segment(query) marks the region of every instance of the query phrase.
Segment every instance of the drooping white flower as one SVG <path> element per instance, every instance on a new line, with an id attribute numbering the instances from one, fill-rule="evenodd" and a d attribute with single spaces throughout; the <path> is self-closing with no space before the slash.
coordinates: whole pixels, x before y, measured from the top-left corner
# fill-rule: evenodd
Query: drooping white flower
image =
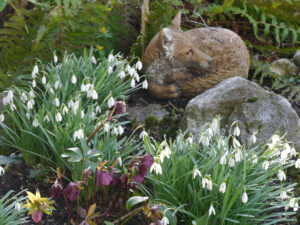
<path id="1" fill-rule="evenodd" d="M 32 82 L 32 87 L 35 88 L 36 86 L 36 81 L 34 79 Z"/>
<path id="2" fill-rule="evenodd" d="M 205 177 L 203 178 L 202 179 L 202 188 L 205 188 L 209 180 Z"/>
<path id="3" fill-rule="evenodd" d="M 33 121 L 32 125 L 35 127 L 37 127 L 39 124 L 38 120 L 35 118 Z"/>
<path id="4" fill-rule="evenodd" d="M 295 203 L 293 209 L 294 212 L 298 211 L 299 206 L 298 203 Z"/>
<path id="5" fill-rule="evenodd" d="M 164 216 L 161 221 L 160 221 L 162 225 L 169 225 L 169 221 L 167 217 L 165 216 Z"/>
<path id="6" fill-rule="evenodd" d="M 29 96 L 33 98 L 35 98 L 35 95 L 33 90 L 32 89 L 29 93 Z"/>
<path id="7" fill-rule="evenodd" d="M 108 123 L 104 123 L 104 130 L 105 132 L 109 132 L 110 126 L 110 124 Z"/>
<path id="8" fill-rule="evenodd" d="M 197 178 L 195 177 L 197 176 L 202 177 L 202 175 L 200 171 L 195 167 L 193 171 L 193 179 Z"/>
<path id="9" fill-rule="evenodd" d="M 148 84 L 147 80 L 144 80 L 142 84 L 142 88 L 144 89 L 148 89 Z"/>
<path id="10" fill-rule="evenodd" d="M 77 80 L 76 76 L 74 75 L 72 75 L 71 79 L 71 83 L 74 84 L 76 84 Z"/>
<path id="11" fill-rule="evenodd" d="M 75 101 L 72 108 L 74 116 L 75 114 L 76 116 L 79 106 L 79 101 L 77 101 L 79 100 Z"/>
<path id="12" fill-rule="evenodd" d="M 27 95 L 26 95 L 23 91 L 20 98 L 23 103 L 25 103 L 28 99 Z"/>
<path id="13" fill-rule="evenodd" d="M 237 137 L 240 135 L 240 130 L 238 126 L 236 126 L 233 132 L 233 135 Z"/>
<path id="14" fill-rule="evenodd" d="M 0 122 L 3 123 L 5 118 L 4 115 L 5 114 L 0 114 Z"/>
<path id="15" fill-rule="evenodd" d="M 135 79 L 132 79 L 130 83 L 131 88 L 134 88 L 136 84 L 135 81 Z"/>
<path id="16" fill-rule="evenodd" d="M 138 83 L 140 81 L 140 77 L 139 77 L 138 73 L 135 73 L 133 77 Z"/>
<path id="17" fill-rule="evenodd" d="M 81 119 L 83 119 L 85 115 L 84 111 L 82 109 L 81 114 Z"/>
<path id="18" fill-rule="evenodd" d="M 240 162 L 241 161 L 242 153 L 239 149 L 237 152 L 236 150 L 235 156 L 234 154 L 235 160 L 236 162 Z"/>
<path id="19" fill-rule="evenodd" d="M 30 119 L 30 115 L 27 111 L 26 116 L 28 120 Z"/>
<path id="20" fill-rule="evenodd" d="M 190 144 L 190 146 L 193 142 L 193 137 L 189 137 L 186 139 L 186 143 Z"/>
<path id="21" fill-rule="evenodd" d="M 23 208 L 21 204 L 18 202 L 16 202 L 15 205 L 15 210 L 19 211 Z"/>
<path id="22" fill-rule="evenodd" d="M 246 204 L 248 201 L 248 196 L 246 192 L 244 192 L 242 196 L 242 202 Z"/>
<path id="23" fill-rule="evenodd" d="M 108 101 L 108 107 L 111 108 L 115 105 L 115 99 L 111 96 Z"/>
<path id="24" fill-rule="evenodd" d="M 60 103 L 59 99 L 57 98 L 56 97 L 53 101 L 53 104 L 57 107 L 59 107 Z"/>
<path id="25" fill-rule="evenodd" d="M 226 191 L 226 183 L 225 182 L 221 183 L 221 184 L 219 188 L 219 190 L 221 193 L 225 193 Z"/>
<path id="26" fill-rule="evenodd" d="M 131 77 L 133 77 L 136 72 L 136 70 L 135 69 L 131 67 L 129 71 L 128 72 Z"/>
<path id="27" fill-rule="evenodd" d="M 112 135 L 118 135 L 118 131 L 117 127 L 114 127 L 112 130 Z"/>
<path id="28" fill-rule="evenodd" d="M 13 111 L 17 108 L 16 107 L 12 102 L 10 105 L 10 110 Z"/>
<path id="29" fill-rule="evenodd" d="M 13 104 L 13 91 L 11 90 L 9 90 L 7 95 L 3 98 L 3 103 L 2 101 L 3 105 L 12 104 Z"/>
<path id="30" fill-rule="evenodd" d="M 124 71 L 121 71 L 118 75 L 119 78 L 121 79 L 125 78 L 126 75 Z"/>
<path id="31" fill-rule="evenodd" d="M 255 153 L 252 157 L 253 161 L 252 159 L 252 164 L 257 164 L 258 158 L 257 160 L 257 155 Z"/>
<path id="32" fill-rule="evenodd" d="M 280 199 L 283 200 L 287 198 L 287 194 L 286 191 L 282 191 L 280 194 Z"/>
<path id="33" fill-rule="evenodd" d="M 120 166 L 122 166 L 122 158 L 120 156 L 117 158 Z"/>
<path id="34" fill-rule="evenodd" d="M 254 131 L 256 132 L 253 132 L 252 136 L 250 138 L 250 143 L 251 141 L 254 145 L 255 144 L 257 140 L 256 135 L 258 131 Z"/>
<path id="35" fill-rule="evenodd" d="M 220 159 L 220 163 L 221 165 L 225 165 L 226 163 L 226 155 L 224 154 Z"/>
<path id="36" fill-rule="evenodd" d="M 93 90 L 92 91 L 91 96 L 92 94 L 92 99 L 96 100 L 97 98 L 98 100 L 98 95 L 97 91 Z"/>
<path id="37" fill-rule="evenodd" d="M 111 66 L 109 66 L 108 70 L 108 74 L 112 74 L 113 72 L 113 67 Z"/>
<path id="38" fill-rule="evenodd" d="M 117 128 L 118 130 L 118 134 L 121 135 L 124 133 L 124 129 L 120 124 Z"/>
<path id="39" fill-rule="evenodd" d="M 162 174 L 162 169 L 161 165 L 156 162 L 154 162 L 151 167 L 150 170 L 151 173 L 153 170 L 157 173 L 155 174 Z"/>
<path id="40" fill-rule="evenodd" d="M 142 65 L 141 61 L 138 61 L 135 66 L 137 70 L 141 70 L 142 69 Z"/>
<path id="41" fill-rule="evenodd" d="M 171 152 L 170 148 L 168 147 L 170 146 L 166 146 L 160 154 L 159 158 L 160 156 L 160 160 L 162 163 L 165 157 L 170 158 Z"/>
<path id="42" fill-rule="evenodd" d="M 84 138 L 84 133 L 82 129 L 78 129 L 80 130 L 75 131 L 73 135 L 73 138 L 75 142 L 77 138 L 78 140 L 79 138 L 79 140 L 83 138 Z"/>
<path id="43" fill-rule="evenodd" d="M 98 106 L 96 106 L 95 113 L 101 113 L 101 108 L 98 104 Z"/>
<path id="44" fill-rule="evenodd" d="M 213 187 L 213 184 L 211 180 L 208 180 L 207 185 L 207 190 L 211 191 Z"/>
<path id="45" fill-rule="evenodd" d="M 55 90 L 57 90 L 59 88 L 60 84 L 61 83 L 57 80 L 54 85 Z"/>
<path id="46" fill-rule="evenodd" d="M 286 176 L 284 172 L 281 170 L 280 169 L 277 175 L 280 181 L 286 180 Z"/>
<path id="47" fill-rule="evenodd" d="M 140 135 L 139 138 L 143 140 L 144 140 L 145 137 L 149 135 L 148 134 L 145 130 L 143 130 Z"/>
<path id="48" fill-rule="evenodd" d="M 295 163 L 295 168 L 300 168 L 300 158 L 298 158 Z"/>
<path id="49" fill-rule="evenodd" d="M 295 205 L 295 198 L 292 197 L 289 202 L 289 205 L 292 209 Z"/>
<path id="50" fill-rule="evenodd" d="M 43 120 L 48 123 L 49 122 L 50 122 L 49 116 L 47 115 L 45 115 Z"/>
<path id="51" fill-rule="evenodd" d="M 62 117 L 60 113 L 58 112 L 55 117 L 57 122 L 61 122 L 62 121 Z"/>
<path id="52" fill-rule="evenodd" d="M 114 59 L 114 57 L 111 53 L 108 57 L 108 62 L 111 63 Z"/>
<path id="53" fill-rule="evenodd" d="M 36 75 L 39 71 L 38 67 L 39 66 L 35 65 L 32 72 L 32 78 L 35 79 L 36 77 Z"/>
<path id="54" fill-rule="evenodd" d="M 33 106 L 30 100 L 29 102 L 28 100 L 27 105 L 28 110 L 29 110 L 33 109 Z"/>
<path id="55" fill-rule="evenodd" d="M 267 160 L 263 162 L 262 167 L 263 169 L 268 170 L 269 166 L 269 160 L 268 162 Z"/>
<path id="56" fill-rule="evenodd" d="M 63 115 L 67 114 L 69 110 L 65 105 L 63 108 Z"/>
<path id="57" fill-rule="evenodd" d="M 131 69 L 130 65 L 128 63 L 125 68 L 125 72 L 126 70 L 129 74 L 129 72 Z"/>
<path id="58" fill-rule="evenodd" d="M 4 168 L 0 165 L 0 176 L 4 175 L 5 173 L 5 172 Z"/>
<path id="59" fill-rule="evenodd" d="M 74 103 L 73 100 L 70 100 L 68 104 L 68 108 L 72 108 Z"/>
<path id="60" fill-rule="evenodd" d="M 236 148 L 241 146 L 240 142 L 235 138 L 233 138 L 233 144 L 234 148 Z"/>
<path id="61" fill-rule="evenodd" d="M 218 118 L 214 118 L 211 123 L 210 126 L 210 127 L 212 130 L 214 136 L 217 132 L 218 130 Z"/>
<path id="62" fill-rule="evenodd" d="M 91 58 L 92 63 L 95 64 L 97 63 L 97 61 L 95 57 L 93 55 Z"/>
<path id="63" fill-rule="evenodd" d="M 230 167 L 234 167 L 235 163 L 235 162 L 234 158 L 230 157 L 229 161 L 229 165 Z"/>
<path id="64" fill-rule="evenodd" d="M 44 84 L 45 85 L 47 81 L 46 82 L 46 77 L 44 75 L 42 78 L 42 84 Z"/>
<path id="65" fill-rule="evenodd" d="M 56 64 L 58 61 L 58 56 L 57 58 L 56 54 L 54 54 L 54 63 Z"/>
<path id="66" fill-rule="evenodd" d="M 96 115 L 95 112 L 93 112 L 91 113 L 89 118 L 92 119 L 94 119 Z"/>
<path id="67" fill-rule="evenodd" d="M 211 214 L 216 215 L 215 208 L 214 210 L 213 204 L 211 204 L 209 210 L 209 216 L 213 215 Z"/>
<path id="68" fill-rule="evenodd" d="M 87 88 L 85 84 L 83 82 L 81 86 L 81 91 L 84 92 L 88 91 L 87 90 Z"/>

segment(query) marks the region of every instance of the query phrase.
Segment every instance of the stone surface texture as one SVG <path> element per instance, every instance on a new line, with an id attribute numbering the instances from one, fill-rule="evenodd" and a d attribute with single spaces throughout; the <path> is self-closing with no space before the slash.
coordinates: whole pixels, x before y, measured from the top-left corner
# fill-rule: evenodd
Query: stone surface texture
<path id="1" fill-rule="evenodd" d="M 281 96 L 262 88 L 255 83 L 247 80 L 241 77 L 234 77 L 223 81 L 219 84 L 194 98 L 188 104 L 185 110 L 185 115 L 181 124 L 181 130 L 189 129 L 195 136 L 199 135 L 202 126 L 213 119 L 217 115 L 221 115 L 221 132 L 226 135 L 230 127 L 234 120 L 238 122 L 241 133 L 240 137 L 238 138 L 240 142 L 248 146 L 252 133 L 258 130 L 257 137 L 257 143 L 263 144 L 278 130 L 282 136 L 287 131 L 286 138 L 290 141 L 295 143 L 296 150 L 300 152 L 300 121 L 296 112 L 291 106 L 287 99 Z"/>
<path id="2" fill-rule="evenodd" d="M 300 49 L 298 49 L 295 53 L 293 57 L 293 61 L 299 68 L 300 66 Z"/>
<path id="3" fill-rule="evenodd" d="M 270 70 L 275 73 L 281 76 L 286 75 L 294 75 L 298 74 L 299 70 L 295 63 L 290 60 L 286 58 L 282 58 L 275 61 L 270 64 Z"/>

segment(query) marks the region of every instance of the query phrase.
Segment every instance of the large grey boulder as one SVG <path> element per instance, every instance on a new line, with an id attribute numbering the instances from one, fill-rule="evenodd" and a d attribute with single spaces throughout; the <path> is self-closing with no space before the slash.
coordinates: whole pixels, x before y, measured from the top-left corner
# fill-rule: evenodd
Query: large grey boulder
<path id="1" fill-rule="evenodd" d="M 223 81 L 216 86 L 197 96 L 189 102 L 185 110 L 185 115 L 181 124 L 181 129 L 185 130 L 188 129 L 196 136 L 198 136 L 203 125 L 211 120 L 217 115 L 221 115 L 221 131 L 226 134 L 234 121 L 238 122 L 241 133 L 239 139 L 242 144 L 249 145 L 250 138 L 253 132 L 258 130 L 257 139 L 257 143 L 264 143 L 278 130 L 282 135 L 287 132 L 286 138 L 295 143 L 295 148 L 300 152 L 300 121 L 296 111 L 292 108 L 290 103 L 283 97 L 272 92 L 266 90 L 262 88 L 255 83 L 240 77 L 234 77 Z"/>

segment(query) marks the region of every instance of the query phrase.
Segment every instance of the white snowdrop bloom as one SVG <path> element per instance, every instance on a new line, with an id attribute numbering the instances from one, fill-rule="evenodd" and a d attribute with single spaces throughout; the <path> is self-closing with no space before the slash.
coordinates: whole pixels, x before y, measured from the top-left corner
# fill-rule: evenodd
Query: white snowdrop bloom
<path id="1" fill-rule="evenodd" d="M 298 203 L 295 203 L 293 209 L 294 212 L 298 211 L 299 206 Z"/>
<path id="2" fill-rule="evenodd" d="M 142 65 L 141 61 L 138 61 L 135 66 L 137 70 L 141 70 L 142 69 Z"/>
<path id="3" fill-rule="evenodd" d="M 34 79 L 32 82 L 32 87 L 35 88 L 36 86 L 36 81 Z"/>
<path id="4" fill-rule="evenodd" d="M 282 191 L 280 194 L 280 199 L 283 200 L 287 198 L 287 194 L 286 191 Z"/>
<path id="5" fill-rule="evenodd" d="M 126 75 L 124 71 L 121 71 L 118 75 L 119 78 L 121 79 L 125 78 Z"/>
<path id="6" fill-rule="evenodd" d="M 212 130 L 210 126 L 209 129 L 208 127 L 206 131 L 208 135 L 208 136 L 212 137 L 214 134 L 213 130 Z"/>
<path id="7" fill-rule="evenodd" d="M 252 163 L 253 164 L 257 164 L 258 159 L 257 158 L 256 154 L 254 154 L 252 158 L 253 158 Z"/>
<path id="8" fill-rule="evenodd" d="M 119 135 L 122 135 L 124 132 L 124 128 L 120 125 L 117 127 Z"/>
<path id="9" fill-rule="evenodd" d="M 225 182 L 221 183 L 221 184 L 219 188 L 219 190 L 221 193 L 225 193 L 226 191 L 226 183 Z"/>
<path id="10" fill-rule="evenodd" d="M 68 104 L 68 108 L 72 108 L 74 103 L 73 100 L 70 100 Z"/>
<path id="11" fill-rule="evenodd" d="M 134 88 L 136 84 L 134 79 L 132 79 L 130 83 L 131 88 Z"/>
<path id="12" fill-rule="evenodd" d="M 295 198 L 291 198 L 289 202 L 289 205 L 292 209 L 295 205 Z"/>
<path id="13" fill-rule="evenodd" d="M 0 176 L 4 175 L 5 173 L 5 172 L 4 168 L 0 165 Z"/>
<path id="14" fill-rule="evenodd" d="M 104 130 L 105 132 L 109 132 L 110 126 L 110 124 L 109 123 L 105 123 L 104 126 Z"/>
<path id="15" fill-rule="evenodd" d="M 16 202 L 15 205 L 15 210 L 19 211 L 23 208 L 19 202 Z"/>
<path id="16" fill-rule="evenodd" d="M 144 89 L 148 89 L 148 84 L 147 80 L 144 80 L 142 84 L 142 88 Z"/>
<path id="17" fill-rule="evenodd" d="M 8 91 L 8 93 L 3 99 L 3 105 L 12 104 L 13 102 L 13 93 L 10 89 L 10 91 Z"/>
<path id="18" fill-rule="evenodd" d="M 3 123 L 5 118 L 4 115 L 5 114 L 0 114 L 0 122 Z"/>
<path id="19" fill-rule="evenodd" d="M 74 84 L 76 84 L 77 80 L 76 76 L 74 75 L 72 75 L 71 79 L 71 83 Z"/>
<path id="20" fill-rule="evenodd" d="M 49 90 L 51 94 L 54 94 L 54 90 L 51 86 L 49 89 Z"/>
<path id="21" fill-rule="evenodd" d="M 11 106 L 10 107 L 11 111 L 13 111 L 17 108 L 16 107 L 13 103 L 9 105 Z"/>
<path id="22" fill-rule="evenodd" d="M 95 64 L 97 63 L 97 61 L 95 57 L 93 55 L 91 58 L 92 63 Z"/>
<path id="23" fill-rule="evenodd" d="M 58 62 L 58 58 L 54 53 L 54 63 L 56 64 Z"/>
<path id="24" fill-rule="evenodd" d="M 290 151 L 290 155 L 291 157 L 295 157 L 297 154 L 297 153 L 294 147 L 292 147 Z"/>
<path id="25" fill-rule="evenodd" d="M 81 114 L 81 119 L 83 119 L 85 115 L 84 111 L 82 109 Z"/>
<path id="26" fill-rule="evenodd" d="M 192 137 L 188 137 L 186 140 L 186 144 L 187 143 L 191 145 L 193 142 L 193 138 Z"/>
<path id="27" fill-rule="evenodd" d="M 113 61 L 114 59 L 114 57 L 111 53 L 108 57 L 108 61 L 109 63 Z"/>
<path id="28" fill-rule="evenodd" d="M 23 103 L 25 103 L 28 99 L 27 95 L 26 95 L 23 91 L 20 98 Z"/>
<path id="29" fill-rule="evenodd" d="M 42 84 L 44 84 L 45 85 L 47 81 L 46 82 L 46 77 L 44 75 L 42 78 Z"/>
<path id="30" fill-rule="evenodd" d="M 300 168 L 300 158 L 298 158 L 295 163 L 295 168 Z"/>
<path id="31" fill-rule="evenodd" d="M 61 83 L 57 80 L 54 85 L 55 90 L 57 90 L 59 88 L 60 84 Z"/>
<path id="32" fill-rule="evenodd" d="M 290 145 L 287 143 L 285 143 L 283 147 L 283 151 L 285 151 L 289 153 L 290 153 L 291 149 Z"/>
<path id="33" fill-rule="evenodd" d="M 167 217 L 165 216 L 164 216 L 161 221 L 160 221 L 162 225 L 169 225 L 169 221 Z"/>
<path id="34" fill-rule="evenodd" d="M 76 116 L 79 106 L 79 101 L 77 101 L 79 100 L 75 101 L 72 108 L 74 116 L 75 114 Z"/>
<path id="35" fill-rule="evenodd" d="M 215 209 L 214 208 L 212 203 L 209 209 L 209 216 L 213 215 L 211 214 L 216 215 Z"/>
<path id="36" fill-rule="evenodd" d="M 93 112 L 91 113 L 89 118 L 92 119 L 94 119 L 96 115 L 95 112 Z"/>
<path id="37" fill-rule="evenodd" d="M 202 188 L 205 188 L 209 180 L 205 177 L 202 179 Z"/>
<path id="38" fill-rule="evenodd" d="M 95 110 L 95 113 L 101 113 L 101 107 L 98 105 Z"/>
<path id="39" fill-rule="evenodd" d="M 271 139 L 271 143 L 268 144 L 268 146 L 271 150 L 272 149 L 280 142 L 280 138 L 278 134 L 276 134 L 272 136 Z"/>
<path id="40" fill-rule="evenodd" d="M 162 163 L 165 157 L 170 158 L 171 152 L 170 148 L 168 147 L 170 146 L 165 146 L 165 148 L 163 150 L 160 154 L 160 160 Z"/>
<path id="41" fill-rule="evenodd" d="M 39 69 L 37 65 L 35 65 L 32 72 L 32 78 L 35 79 L 36 77 L 36 75 L 39 71 Z"/>
<path id="42" fill-rule="evenodd" d="M 268 162 L 267 160 L 263 162 L 262 167 L 263 169 L 268 170 L 269 166 L 269 160 Z"/>
<path id="43" fill-rule="evenodd" d="M 233 132 L 233 135 L 237 137 L 240 135 L 240 130 L 238 126 L 236 126 Z"/>
<path id="44" fill-rule="evenodd" d="M 87 90 L 87 89 L 86 85 L 82 83 L 81 87 L 81 91 L 84 92 L 88 91 Z"/>
<path id="45" fill-rule="evenodd" d="M 112 74 L 113 72 L 113 67 L 110 66 L 108 69 L 108 74 Z"/>
<path id="46" fill-rule="evenodd" d="M 140 77 L 139 77 L 138 73 L 135 73 L 133 77 L 138 83 L 140 81 Z"/>
<path id="47" fill-rule="evenodd" d="M 229 165 L 230 167 L 234 167 L 235 163 L 235 162 L 234 158 L 230 157 L 229 161 Z"/>
<path id="48" fill-rule="evenodd" d="M 280 181 L 286 180 L 286 176 L 284 172 L 281 170 L 280 169 L 277 175 Z"/>
<path id="49" fill-rule="evenodd" d="M 244 192 L 242 196 L 242 202 L 246 204 L 248 201 L 248 196 L 246 192 Z"/>
<path id="50" fill-rule="evenodd" d="M 53 101 L 53 104 L 57 107 L 59 107 L 60 103 L 59 99 L 57 98 L 56 97 Z"/>
<path id="51" fill-rule="evenodd" d="M 55 117 L 57 122 L 58 122 L 62 121 L 62 117 L 60 113 L 58 112 Z"/>
<path id="52" fill-rule="evenodd" d="M 125 72 L 126 70 L 129 74 L 129 72 L 131 69 L 130 65 L 128 63 L 125 68 Z"/>
<path id="53" fill-rule="evenodd" d="M 210 139 L 206 133 L 205 132 L 201 134 L 199 141 L 205 146 L 209 146 L 210 142 Z"/>
<path id="54" fill-rule="evenodd" d="M 211 191 L 213 187 L 213 184 L 211 180 L 208 180 L 207 185 L 207 190 Z"/>
<path id="55" fill-rule="evenodd" d="M 87 93 L 87 98 L 91 98 L 92 96 L 92 91 L 94 90 L 88 90 Z"/>
<path id="56" fill-rule="evenodd" d="M 48 123 L 49 122 L 50 122 L 49 116 L 47 115 L 43 117 L 45 118 L 43 120 Z"/>
<path id="57" fill-rule="evenodd" d="M 226 155 L 224 154 L 220 159 L 220 164 L 222 165 L 226 165 Z"/>
<path id="58" fill-rule="evenodd" d="M 29 101 L 32 105 L 33 107 L 35 104 L 35 103 L 34 99 L 30 99 Z"/>
<path id="59" fill-rule="evenodd" d="M 112 131 L 112 135 L 118 135 L 118 131 L 117 127 L 114 127 Z"/>
<path id="60" fill-rule="evenodd" d="M 153 170 L 157 173 L 155 174 L 162 174 L 162 169 L 161 165 L 155 162 L 154 162 L 151 167 L 150 170 L 151 173 Z"/>
<path id="61" fill-rule="evenodd" d="M 145 137 L 149 135 L 148 134 L 145 130 L 143 130 L 140 135 L 139 138 L 143 140 L 144 140 Z"/>
<path id="62" fill-rule="evenodd" d="M 33 98 L 35 98 L 35 95 L 33 90 L 32 89 L 29 93 L 29 96 Z"/>
<path id="63" fill-rule="evenodd" d="M 27 119 L 30 119 L 30 115 L 27 111 L 26 115 Z"/>
<path id="64" fill-rule="evenodd" d="M 235 160 L 236 162 L 240 162 L 242 157 L 242 153 L 239 149 L 237 152 L 236 150 L 235 156 L 234 154 Z"/>
<path id="65" fill-rule="evenodd" d="M 115 99 L 111 96 L 108 101 L 108 107 L 111 108 L 115 105 Z"/>
<path id="66" fill-rule="evenodd" d="M 222 138 L 218 140 L 218 148 L 225 147 L 225 143 L 224 138 L 223 140 Z"/>
<path id="67" fill-rule="evenodd" d="M 92 91 L 92 99 L 96 100 L 97 98 L 98 100 L 98 95 L 97 91 L 93 90 Z"/>
<path id="68" fill-rule="evenodd" d="M 252 136 L 250 138 L 250 143 L 251 141 L 254 145 L 255 144 L 257 140 L 256 135 L 258 131 L 254 131 L 256 132 L 253 132 Z"/>
<path id="69" fill-rule="evenodd" d="M 35 127 L 37 127 L 39 124 L 38 120 L 35 118 L 33 121 L 32 125 Z"/>
<path id="70" fill-rule="evenodd" d="M 241 146 L 240 142 L 235 138 L 233 138 L 233 144 L 234 148 L 236 148 Z"/>
<path id="71" fill-rule="evenodd" d="M 197 176 L 202 177 L 202 175 L 200 171 L 195 167 L 193 171 L 193 179 L 197 178 L 195 177 Z"/>
<path id="72" fill-rule="evenodd" d="M 217 133 L 218 129 L 218 119 L 216 118 L 215 117 L 211 123 L 210 127 L 212 130 L 214 135 Z"/>
<path id="73" fill-rule="evenodd" d="M 77 138 L 78 140 L 79 138 L 79 140 L 83 138 L 84 138 L 84 133 L 82 129 L 78 129 L 80 130 L 75 131 L 73 135 L 73 138 L 75 142 Z"/>
<path id="74" fill-rule="evenodd" d="M 67 114 L 69 110 L 68 107 L 64 106 L 63 109 L 63 115 Z"/>
<path id="75" fill-rule="evenodd" d="M 120 156 L 117 158 L 120 166 L 122 166 L 122 158 Z"/>

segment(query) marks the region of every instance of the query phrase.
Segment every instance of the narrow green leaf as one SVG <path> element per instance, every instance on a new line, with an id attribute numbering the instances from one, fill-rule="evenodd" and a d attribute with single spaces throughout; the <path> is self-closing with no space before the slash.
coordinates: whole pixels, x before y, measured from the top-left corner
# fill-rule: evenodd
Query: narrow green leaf
<path id="1" fill-rule="evenodd" d="M 150 197 L 135 196 L 130 198 L 129 198 L 127 202 L 126 201 L 126 206 L 127 210 L 129 210 L 134 206 L 140 203 L 147 201 L 149 198 Z"/>

